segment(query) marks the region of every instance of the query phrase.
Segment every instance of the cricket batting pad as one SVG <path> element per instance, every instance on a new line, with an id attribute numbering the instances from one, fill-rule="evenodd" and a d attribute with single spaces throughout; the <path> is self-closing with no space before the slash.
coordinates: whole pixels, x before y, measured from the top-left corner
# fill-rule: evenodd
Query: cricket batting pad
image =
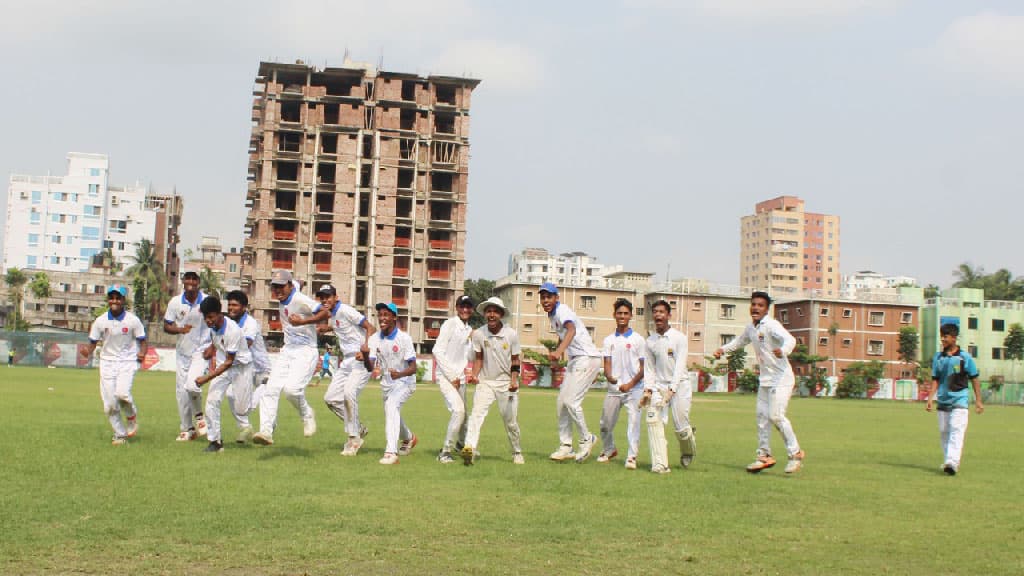
<path id="1" fill-rule="evenodd" d="M 693 457 L 696 453 L 696 444 L 695 435 L 692 427 L 688 426 L 684 430 L 676 432 L 679 442 L 681 455 Z"/>
<path id="2" fill-rule="evenodd" d="M 649 435 L 649 440 L 652 462 L 652 469 L 660 467 L 668 468 L 667 442 L 664 430 L 664 425 L 658 407 L 649 405 L 645 411 Z"/>

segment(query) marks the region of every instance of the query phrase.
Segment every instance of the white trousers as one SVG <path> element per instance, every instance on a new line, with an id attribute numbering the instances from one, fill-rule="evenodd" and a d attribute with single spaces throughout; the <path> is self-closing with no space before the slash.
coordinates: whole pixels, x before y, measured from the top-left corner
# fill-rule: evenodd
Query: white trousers
<path id="1" fill-rule="evenodd" d="M 627 458 L 636 457 L 637 455 L 641 431 L 641 410 L 638 404 L 643 395 L 643 386 L 636 386 L 627 393 L 610 392 L 605 396 L 600 424 L 603 452 L 610 453 L 616 450 L 614 435 L 614 430 L 623 407 L 627 410 Z"/>
<path id="2" fill-rule="evenodd" d="M 413 434 L 401 416 L 401 408 L 416 390 L 415 385 L 393 383 L 389 388 L 382 390 L 385 418 L 385 431 L 386 443 L 385 452 L 397 454 L 399 440 L 405 441 L 411 439 Z"/>
<path id="3" fill-rule="evenodd" d="M 590 437 L 590 432 L 586 424 L 582 404 L 586 394 L 597 375 L 602 363 L 601 358 L 595 357 L 578 356 L 570 360 L 565 370 L 565 376 L 556 401 L 556 410 L 558 422 L 560 444 L 571 445 L 573 440 L 572 428 L 574 424 L 579 432 L 580 442 Z"/>
<path id="4" fill-rule="evenodd" d="M 509 391 L 509 381 L 495 381 L 481 380 L 476 387 L 473 399 L 473 408 L 469 420 L 468 428 L 465 439 L 466 446 L 477 447 L 482 426 L 492 403 L 497 402 L 499 411 L 502 417 L 511 448 L 513 453 L 518 453 L 522 451 L 520 443 L 520 431 L 517 420 L 518 404 L 518 393 Z"/>
<path id="5" fill-rule="evenodd" d="M 354 354 L 343 358 L 332 375 L 332 380 L 324 396 L 324 400 L 329 409 L 342 420 L 346 434 L 350 437 L 355 437 L 359 436 L 361 425 L 359 417 L 359 398 L 369 379 L 370 375 L 362 361 L 356 360 Z"/>
<path id="6" fill-rule="evenodd" d="M 100 391 L 104 409 L 115 435 L 122 438 L 126 436 L 125 420 L 136 415 L 136 408 L 132 395 L 133 379 L 138 366 L 134 360 L 127 361 L 100 360 Z"/>
<path id="7" fill-rule="evenodd" d="M 777 386 L 760 386 L 758 390 L 757 406 L 756 411 L 758 434 L 758 456 L 771 456 L 770 438 L 772 425 L 778 429 L 784 440 L 788 456 L 792 456 L 801 451 L 797 438 L 790 422 L 786 416 L 786 412 L 793 390 L 793 379 L 785 379 Z"/>
<path id="8" fill-rule="evenodd" d="M 208 440 L 212 442 L 221 440 L 221 404 L 226 394 L 230 398 L 229 405 L 240 427 L 248 426 L 248 410 L 253 384 L 252 372 L 253 368 L 251 364 L 234 364 L 229 369 L 209 382 L 205 412 L 208 430 L 207 435 Z"/>
<path id="9" fill-rule="evenodd" d="M 944 456 L 944 463 L 952 463 L 954 467 L 959 468 L 968 422 L 969 409 L 964 408 L 955 408 L 950 411 L 937 411 L 941 445 Z"/>
<path id="10" fill-rule="evenodd" d="M 314 417 L 313 411 L 305 397 L 305 390 L 317 367 L 319 359 L 318 351 L 315 346 L 285 346 L 281 349 L 276 363 L 273 368 L 260 401 L 260 432 L 266 435 L 271 435 L 276 427 L 280 397 L 283 393 L 286 399 L 294 405 L 303 421 Z"/>
<path id="11" fill-rule="evenodd" d="M 190 356 L 177 355 L 176 390 L 176 396 L 180 421 L 180 430 L 185 431 L 194 428 L 194 419 L 197 414 L 202 414 L 202 398 L 201 391 L 195 383 L 196 378 L 202 375 L 209 365 L 209 360 L 202 358 L 202 350 L 198 350 Z"/>
<path id="12" fill-rule="evenodd" d="M 259 401 L 262 396 L 263 386 L 267 377 L 267 373 L 255 373 L 255 366 L 252 366 L 248 399 L 247 403 L 237 400 L 233 391 L 233 387 L 229 387 L 226 394 L 230 409 L 235 418 L 237 424 L 240 429 L 251 426 L 249 415 L 259 407 Z"/>
<path id="13" fill-rule="evenodd" d="M 445 376 L 439 372 L 437 376 L 437 382 L 450 416 L 448 423 L 442 451 L 449 452 L 454 449 L 456 442 L 466 443 L 468 424 L 467 414 L 466 391 L 467 387 L 464 376 L 461 381 L 458 391 Z"/>

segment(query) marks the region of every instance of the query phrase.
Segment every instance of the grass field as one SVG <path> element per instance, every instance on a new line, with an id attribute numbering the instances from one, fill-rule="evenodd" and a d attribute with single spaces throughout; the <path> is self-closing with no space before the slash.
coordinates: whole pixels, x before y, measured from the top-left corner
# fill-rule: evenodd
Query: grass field
<path id="1" fill-rule="evenodd" d="M 743 472 L 755 449 L 754 397 L 697 395 L 691 415 L 698 429 L 699 455 L 691 469 L 664 476 L 650 474 L 646 441 L 641 446 L 640 471 L 623 470 L 621 457 L 612 464 L 560 464 L 545 460 L 557 443 L 553 390 L 523 390 L 519 414 L 527 465 L 513 466 L 497 410 L 492 408 L 479 446 L 485 456 L 476 466 L 440 465 L 435 460 L 448 416 L 436 387 L 423 383 L 403 412 L 421 440 L 418 448 L 393 468 L 376 464 L 383 447 L 383 412 L 378 388 L 371 386 L 363 395 L 363 411 L 371 430 L 364 452 L 355 458 L 340 457 L 342 427 L 321 403 L 324 387 L 308 389 L 319 420 L 319 434 L 305 440 L 295 410 L 283 404 L 274 447 L 227 445 L 224 454 L 203 454 L 204 442 L 178 443 L 172 374 L 144 373 L 135 380 L 141 433 L 128 447 L 110 447 L 110 429 L 102 412 L 95 370 L 0 368 L 0 560 L 3 574 L 713 574 L 1023 574 L 1024 562 L 1024 409 L 993 406 L 981 417 L 972 413 L 962 472 L 953 478 L 941 474 L 936 419 L 919 404 L 794 398 L 789 412 L 808 457 L 804 471 L 788 478 L 779 467 L 756 476 Z M 594 392 L 586 400 L 587 419 L 596 430 L 602 395 Z M 678 446 L 670 440 L 670 457 L 676 463 Z M 234 439 L 233 421 L 224 436 Z M 784 452 L 776 433 L 773 446 Z"/>

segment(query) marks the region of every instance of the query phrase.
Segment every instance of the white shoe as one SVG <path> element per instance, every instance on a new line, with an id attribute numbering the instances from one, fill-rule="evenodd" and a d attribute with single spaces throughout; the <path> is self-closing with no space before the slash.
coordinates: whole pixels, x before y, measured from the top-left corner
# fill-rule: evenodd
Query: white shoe
<path id="1" fill-rule="evenodd" d="M 274 441 L 273 442 L 272 434 L 267 434 L 260 432 L 253 435 L 253 443 L 259 445 L 273 445 Z"/>
<path id="2" fill-rule="evenodd" d="M 383 457 L 379 461 L 380 464 L 385 465 L 393 465 L 399 463 L 399 459 L 397 454 L 393 453 L 385 453 Z"/>
<path id="3" fill-rule="evenodd" d="M 250 426 L 246 426 L 241 429 L 238 434 L 236 438 L 236 443 L 244 444 L 252 440 L 254 435 L 254 429 Z"/>
<path id="4" fill-rule="evenodd" d="M 618 454 L 617 450 L 614 449 L 610 451 L 604 451 L 597 457 L 596 461 L 599 463 L 606 463 L 617 456 Z"/>
<path id="5" fill-rule="evenodd" d="M 119 446 L 127 444 L 127 439 L 124 437 L 114 435 L 110 444 L 114 446 Z"/>
<path id="6" fill-rule="evenodd" d="M 570 459 L 574 459 L 576 455 L 572 450 L 571 445 L 562 444 L 564 445 L 560 445 L 558 449 L 550 455 L 549 459 L 556 461 L 562 461 Z"/>
<path id="7" fill-rule="evenodd" d="M 591 434 L 588 438 L 580 442 L 579 446 L 579 450 L 575 457 L 576 463 L 581 463 L 588 459 L 597 440 L 595 435 Z"/>
<path id="8" fill-rule="evenodd" d="M 800 450 L 797 454 L 790 456 L 789 460 L 784 470 L 785 474 L 790 474 L 794 473 L 798 471 L 802 468 L 802 462 L 805 456 L 804 451 Z"/>
<path id="9" fill-rule="evenodd" d="M 343 452 L 343 455 L 350 456 L 356 456 L 361 448 L 364 442 L 361 437 L 350 437 L 349 441 L 347 444 L 348 455 Z"/>
<path id="10" fill-rule="evenodd" d="M 636 457 L 628 457 L 625 463 L 625 468 L 629 470 L 633 470 L 637 469 Z"/>
<path id="11" fill-rule="evenodd" d="M 652 467 L 652 472 L 658 474 L 668 474 L 672 471 L 669 467 L 662 465 L 656 465 Z"/>
<path id="12" fill-rule="evenodd" d="M 418 438 L 414 433 L 411 438 L 406 440 L 402 441 L 398 450 L 398 456 L 407 456 L 411 451 L 418 443 Z"/>
<path id="13" fill-rule="evenodd" d="M 126 435 L 127 438 L 131 438 L 136 436 L 138 429 L 137 416 L 132 416 L 127 418 Z"/>
<path id="14" fill-rule="evenodd" d="M 196 432 L 199 437 L 207 437 L 207 425 L 204 418 L 200 417 L 201 418 L 197 418 L 196 428 Z"/>
<path id="15" fill-rule="evenodd" d="M 450 464 L 455 462 L 455 461 L 450 452 L 443 452 L 439 454 L 437 459 L 439 463 L 446 464 Z"/>
<path id="16" fill-rule="evenodd" d="M 184 431 L 180 432 L 176 439 L 177 442 L 187 442 L 193 440 L 197 437 L 196 431 L 193 429 L 189 429 L 188 431 Z"/>
<path id="17" fill-rule="evenodd" d="M 525 460 L 523 455 L 521 452 L 517 452 L 513 454 L 513 464 L 520 465 L 525 464 Z"/>
<path id="18" fill-rule="evenodd" d="M 311 416 L 311 417 L 303 421 L 303 433 L 305 437 L 311 437 L 315 434 L 317 429 L 315 417 Z"/>

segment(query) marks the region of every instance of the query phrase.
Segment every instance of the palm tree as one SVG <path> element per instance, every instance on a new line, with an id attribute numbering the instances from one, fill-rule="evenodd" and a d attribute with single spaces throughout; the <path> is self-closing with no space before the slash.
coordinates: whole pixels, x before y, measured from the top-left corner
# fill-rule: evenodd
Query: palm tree
<path id="1" fill-rule="evenodd" d="M 32 278 L 29 288 L 33 295 L 38 299 L 44 299 L 51 296 L 51 289 L 48 275 L 44 272 L 36 272 Z"/>
<path id="2" fill-rule="evenodd" d="M 131 258 L 135 263 L 126 270 L 126 274 L 133 279 L 133 286 L 136 292 L 134 303 L 136 308 L 135 312 L 147 322 L 154 317 L 154 307 L 163 299 L 164 291 L 164 269 L 151 241 L 143 238 L 136 247 L 135 253 Z"/>
<path id="3" fill-rule="evenodd" d="M 836 337 L 839 331 L 840 326 L 838 322 L 832 322 L 829 327 L 828 332 L 830 336 L 830 340 L 832 351 L 832 376 L 837 376 L 836 371 L 836 364 L 835 343 Z"/>
<path id="4" fill-rule="evenodd" d="M 960 288 L 981 288 L 984 281 L 985 275 L 983 267 L 973 267 L 968 261 L 959 265 L 954 271 L 954 276 L 958 279 L 952 286 Z"/>
<path id="5" fill-rule="evenodd" d="M 210 269 L 208 266 L 204 266 L 199 274 L 199 285 L 201 290 L 206 294 L 220 297 L 223 287 L 221 280 L 218 274 Z"/>
<path id="6" fill-rule="evenodd" d="M 26 329 L 22 308 L 25 284 L 28 282 L 28 278 L 22 270 L 14 267 L 8 269 L 4 277 L 4 280 L 9 289 L 9 293 L 8 298 L 13 308 L 13 321 L 8 322 L 7 326 L 8 330 L 19 330 Z"/>

